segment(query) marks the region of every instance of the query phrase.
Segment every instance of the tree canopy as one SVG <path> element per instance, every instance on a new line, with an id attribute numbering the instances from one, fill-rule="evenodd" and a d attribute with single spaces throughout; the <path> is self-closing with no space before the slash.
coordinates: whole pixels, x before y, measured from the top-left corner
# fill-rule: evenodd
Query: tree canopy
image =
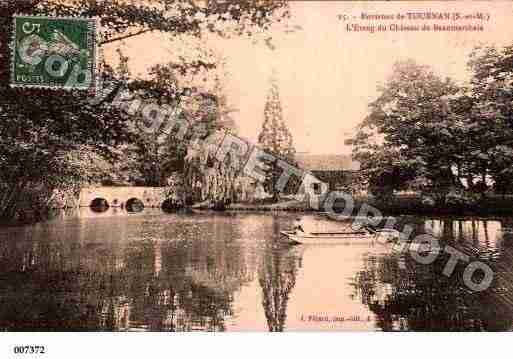
<path id="1" fill-rule="evenodd" d="M 509 187 L 507 178 L 513 163 L 511 101 L 512 57 L 510 48 L 498 49 L 488 47 L 474 50 L 469 60 L 469 69 L 472 76 L 469 84 L 458 84 L 449 78 L 443 79 L 426 66 L 420 65 L 411 60 L 402 61 L 395 64 L 387 81 L 380 89 L 379 97 L 369 105 L 369 115 L 360 123 L 356 136 L 348 142 L 353 145 L 353 157 L 363 165 L 361 175 L 376 195 L 387 196 L 395 191 L 408 188 L 420 190 L 443 202 L 450 191 L 455 190 L 484 193 L 493 182 L 503 190 Z"/>

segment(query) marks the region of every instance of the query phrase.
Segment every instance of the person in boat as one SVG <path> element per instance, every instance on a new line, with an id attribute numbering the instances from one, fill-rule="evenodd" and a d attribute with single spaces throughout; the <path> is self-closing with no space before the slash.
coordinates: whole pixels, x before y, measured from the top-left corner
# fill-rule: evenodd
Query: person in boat
<path id="1" fill-rule="evenodd" d="M 305 233 L 304 228 L 303 230 L 302 222 L 300 217 L 297 217 L 294 222 L 293 230 L 297 232 L 296 233 L 299 231 L 303 233 Z"/>
<path id="2" fill-rule="evenodd" d="M 369 222 L 365 222 L 362 226 L 362 228 L 366 230 L 370 233 L 377 233 L 377 228 L 370 223 Z"/>

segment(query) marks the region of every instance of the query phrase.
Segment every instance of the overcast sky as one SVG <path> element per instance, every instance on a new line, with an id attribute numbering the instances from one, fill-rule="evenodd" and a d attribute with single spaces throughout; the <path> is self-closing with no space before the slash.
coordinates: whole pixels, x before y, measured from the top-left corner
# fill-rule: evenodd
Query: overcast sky
<path id="1" fill-rule="evenodd" d="M 343 145 L 344 140 L 353 133 L 354 126 L 366 116 L 368 103 L 377 96 L 376 85 L 384 82 L 394 61 L 411 57 L 419 63 L 432 66 L 439 75 L 452 77 L 459 81 L 465 81 L 468 76 L 465 66 L 469 51 L 478 43 L 493 43 L 500 46 L 513 42 L 513 5 L 512 1 L 496 2 L 363 2 L 308 1 L 304 2 L 291 2 L 292 17 L 289 21 L 291 25 L 299 25 L 303 29 L 292 33 L 285 33 L 279 28 L 270 33 L 275 50 L 271 50 L 262 42 L 255 44 L 249 39 L 209 40 L 209 45 L 218 50 L 226 58 L 228 75 L 226 86 L 229 104 L 240 110 L 234 116 L 242 136 L 255 140 L 261 128 L 265 99 L 269 86 L 269 79 L 273 70 L 277 73 L 285 120 L 291 130 L 297 151 L 319 154 L 326 153 L 349 153 L 350 149 Z M 362 12 L 377 14 L 392 14 L 426 10 L 470 13 L 476 11 L 489 13 L 492 19 L 484 24 L 485 32 L 446 32 L 442 33 L 396 32 L 375 33 L 359 32 L 346 32 L 346 23 L 337 16 L 343 14 L 359 17 Z M 130 65 L 134 73 L 144 74 L 153 64 L 169 62 L 170 54 L 179 52 L 180 43 L 171 41 L 158 34 L 147 34 L 126 42 L 126 53 L 132 59 Z M 351 23 L 365 23 L 353 19 Z M 106 49 L 106 55 L 110 53 L 112 49 Z M 380 22 L 387 24 L 391 21 Z"/>

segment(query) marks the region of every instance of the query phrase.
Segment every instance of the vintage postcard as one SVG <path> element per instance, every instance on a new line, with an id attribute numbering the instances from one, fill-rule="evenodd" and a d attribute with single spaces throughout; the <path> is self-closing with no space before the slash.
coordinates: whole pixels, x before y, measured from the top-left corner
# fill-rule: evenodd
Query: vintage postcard
<path id="1" fill-rule="evenodd" d="M 13 0 L 0 2 L 0 331 L 11 332 L 169 332 L 216 331 L 239 332 L 415 332 L 512 331 L 513 327 L 513 2 L 503 1 L 388 2 L 316 1 L 170 1 Z M 43 342 L 22 341 L 9 348 L 8 359 L 27 354 L 43 357 L 48 348 Z"/>

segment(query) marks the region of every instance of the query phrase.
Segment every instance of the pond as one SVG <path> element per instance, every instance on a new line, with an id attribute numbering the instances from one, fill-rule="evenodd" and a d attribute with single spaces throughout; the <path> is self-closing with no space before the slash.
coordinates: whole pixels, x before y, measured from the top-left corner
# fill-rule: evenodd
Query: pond
<path id="1" fill-rule="evenodd" d="M 494 271 L 494 280 L 487 290 L 473 293 L 462 281 L 463 266 L 458 264 L 450 277 L 441 274 L 448 258 L 442 255 L 429 265 L 415 262 L 408 253 L 394 252 L 388 245 L 283 245 L 279 232 L 290 228 L 297 214 L 281 213 L 226 213 L 200 212 L 189 214 L 167 214 L 157 210 L 145 210 L 139 213 L 129 213 L 113 207 L 100 214 L 84 208 L 72 213 L 60 212 L 53 220 L 29 226 L 0 228 L 0 330 L 17 331 L 312 331 L 326 330 L 345 331 L 510 330 L 513 322 L 513 218 L 441 218 L 404 217 L 399 222 L 412 224 L 418 232 L 429 231 L 473 258 L 486 262 Z M 312 215 L 306 215 L 310 221 L 329 221 Z"/>

